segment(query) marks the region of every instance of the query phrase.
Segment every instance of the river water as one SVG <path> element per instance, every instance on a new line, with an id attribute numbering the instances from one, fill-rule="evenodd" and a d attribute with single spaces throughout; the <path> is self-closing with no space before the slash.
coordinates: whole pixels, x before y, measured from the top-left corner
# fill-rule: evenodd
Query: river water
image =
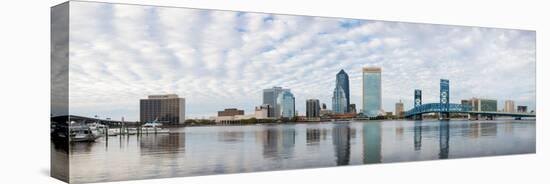
<path id="1" fill-rule="evenodd" d="M 78 183 L 173 177 L 276 170 L 308 168 L 349 165 L 367 164 L 472 157 L 515 154 L 536 153 L 536 127 L 535 120 L 520 120 L 470 121 L 452 120 L 450 121 L 364 121 L 266 125 L 192 127 L 170 129 L 171 133 L 163 135 L 119 136 L 99 139 L 93 143 L 71 143 L 69 150 L 70 181 Z"/>

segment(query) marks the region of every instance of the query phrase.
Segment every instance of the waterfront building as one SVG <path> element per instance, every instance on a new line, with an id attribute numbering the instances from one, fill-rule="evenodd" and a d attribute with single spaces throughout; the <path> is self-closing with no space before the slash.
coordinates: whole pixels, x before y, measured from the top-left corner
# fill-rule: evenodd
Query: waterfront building
<path id="1" fill-rule="evenodd" d="M 165 95 L 149 95 L 147 99 L 140 99 L 140 122 L 144 123 L 153 121 L 157 120 L 159 123 L 172 124 L 183 124 L 185 121 L 185 98 L 180 98 L 175 94 L 167 94 Z"/>
<path id="2" fill-rule="evenodd" d="M 470 102 L 472 106 L 472 111 L 487 111 L 496 112 L 497 110 L 497 100 L 493 99 L 486 99 L 476 98 L 472 98 L 470 101 Z"/>
<path id="3" fill-rule="evenodd" d="M 349 113 L 350 112 L 349 105 L 350 107 L 349 77 L 347 73 L 342 69 L 337 73 L 335 86 L 332 99 L 332 109 L 334 113 L 339 114 Z"/>
<path id="4" fill-rule="evenodd" d="M 350 104 L 350 113 L 355 114 L 357 113 L 356 104 Z"/>
<path id="5" fill-rule="evenodd" d="M 527 106 L 519 106 L 518 104 L 517 108 L 517 112 L 520 113 L 527 113 Z"/>
<path id="6" fill-rule="evenodd" d="M 293 118 L 295 115 L 295 99 L 294 95 L 289 91 L 291 90 L 286 90 L 282 92 L 281 92 L 278 97 L 277 100 L 277 104 L 276 109 L 277 107 L 280 111 L 280 114 L 276 117 Z"/>
<path id="7" fill-rule="evenodd" d="M 326 104 L 324 102 L 322 105 L 322 110 L 326 110 L 327 108 Z"/>
<path id="8" fill-rule="evenodd" d="M 263 90 L 263 103 L 261 104 L 267 104 L 274 108 L 269 110 L 268 118 L 269 117 L 280 117 L 281 111 L 280 107 L 278 106 L 277 105 L 277 99 L 282 92 L 286 91 L 290 92 L 290 90 L 288 89 L 284 89 L 281 87 L 274 87 L 272 88 Z"/>
<path id="9" fill-rule="evenodd" d="M 318 99 L 310 99 L 306 100 L 306 117 L 308 118 L 319 117 L 320 115 L 320 104 Z"/>
<path id="10" fill-rule="evenodd" d="M 403 117 L 404 115 L 404 105 L 401 100 L 399 102 L 395 104 L 395 116 L 399 118 Z"/>
<path id="11" fill-rule="evenodd" d="M 363 114 L 369 117 L 373 117 L 381 115 L 382 110 L 381 106 L 382 102 L 382 97 L 381 90 L 382 86 L 381 81 L 381 68 L 377 67 L 363 67 L 363 92 L 362 96 L 363 100 L 363 104 L 362 111 L 363 109 Z"/>
<path id="12" fill-rule="evenodd" d="M 505 101 L 504 112 L 508 112 L 512 113 L 515 112 L 515 102 L 512 100 L 507 100 Z"/>
<path id="13" fill-rule="evenodd" d="M 272 106 L 268 104 L 263 104 L 263 105 L 256 107 L 255 108 L 255 118 L 258 119 L 265 119 L 269 118 L 269 112 L 271 108 L 272 110 Z"/>
<path id="14" fill-rule="evenodd" d="M 235 108 L 227 108 L 229 109 L 225 109 L 222 111 L 218 111 L 218 116 L 229 116 L 244 115 L 244 110 L 239 110 Z"/>

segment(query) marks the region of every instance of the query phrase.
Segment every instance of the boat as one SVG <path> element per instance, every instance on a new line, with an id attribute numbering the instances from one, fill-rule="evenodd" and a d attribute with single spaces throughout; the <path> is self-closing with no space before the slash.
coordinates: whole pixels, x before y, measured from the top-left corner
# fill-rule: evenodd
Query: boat
<path id="1" fill-rule="evenodd" d="M 108 136 L 116 136 L 120 134 L 120 129 L 118 128 L 109 128 L 107 131 Z"/>
<path id="2" fill-rule="evenodd" d="M 69 137 L 69 141 L 72 142 L 93 142 L 101 136 L 99 133 L 93 131 L 88 125 L 82 124 L 78 124 L 72 121 L 70 124 L 69 129 L 70 130 Z"/>
<path id="3" fill-rule="evenodd" d="M 167 129 L 161 128 L 162 124 L 160 122 L 159 124 L 157 120 L 154 120 L 154 121 L 146 123 L 141 126 L 141 133 L 144 134 L 150 134 L 148 133 L 157 134 L 162 134 L 169 133 L 169 130 Z"/>

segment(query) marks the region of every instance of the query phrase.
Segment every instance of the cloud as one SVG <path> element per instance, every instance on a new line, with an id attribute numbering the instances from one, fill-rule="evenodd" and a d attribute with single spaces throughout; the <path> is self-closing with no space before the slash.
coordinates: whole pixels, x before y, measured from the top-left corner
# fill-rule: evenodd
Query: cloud
<path id="1" fill-rule="evenodd" d="M 297 109 L 301 115 L 305 113 L 305 99 L 318 98 L 330 108 L 336 73 L 342 68 L 350 75 L 351 101 L 361 108 L 361 67 L 366 66 L 382 66 L 383 108 L 387 111 L 393 111 L 395 102 L 403 100 L 406 108 L 412 107 L 413 89 L 422 89 L 425 102 L 436 102 L 440 78 L 451 79 L 451 101 L 458 102 L 462 99 L 476 96 L 499 99 L 501 108 L 505 99 L 514 99 L 517 105 L 535 106 L 535 33 L 531 31 L 377 21 L 235 12 L 177 8 L 125 5 L 83 2 L 71 2 L 69 93 L 71 113 L 90 116 L 97 115 L 117 119 L 124 115 L 126 119 L 139 120 L 139 100 L 151 94 L 174 93 L 186 98 L 188 115 L 192 117 L 210 116 L 225 108 L 234 107 L 245 110 L 246 114 L 253 113 L 253 107 L 261 104 L 261 90 L 275 86 L 290 88 L 296 97 Z"/>

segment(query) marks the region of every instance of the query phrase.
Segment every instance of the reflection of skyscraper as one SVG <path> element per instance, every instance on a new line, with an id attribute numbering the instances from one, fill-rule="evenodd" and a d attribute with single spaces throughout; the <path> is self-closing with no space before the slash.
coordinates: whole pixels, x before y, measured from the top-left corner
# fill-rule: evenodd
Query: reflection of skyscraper
<path id="1" fill-rule="evenodd" d="M 381 68 L 375 67 L 364 67 L 363 70 L 363 114 L 370 117 L 374 117 L 380 115 L 382 111 L 381 104 L 382 99 L 381 95 L 381 90 L 382 86 L 381 81 Z"/>
<path id="2" fill-rule="evenodd" d="M 274 127 L 271 127 L 266 129 L 261 137 L 263 145 L 263 156 L 266 158 L 287 158 L 291 157 L 294 149 L 295 141 L 295 128 L 284 128 L 282 129 Z"/>
<path id="3" fill-rule="evenodd" d="M 349 125 L 345 124 L 338 124 L 333 127 L 333 144 L 335 149 L 336 163 L 338 166 L 341 165 L 347 165 L 349 164 L 350 156 L 350 130 Z"/>
<path id="4" fill-rule="evenodd" d="M 415 121 L 414 124 L 414 150 L 421 150 L 422 142 L 422 125 L 421 121 Z"/>
<path id="5" fill-rule="evenodd" d="M 272 88 L 263 90 L 263 103 L 261 104 L 268 104 L 273 108 L 269 110 L 268 117 L 280 117 L 280 108 L 276 106 L 277 102 L 277 99 L 280 93 L 281 93 L 284 91 L 289 91 L 289 89 L 284 89 L 280 87 L 274 87 Z"/>
<path id="6" fill-rule="evenodd" d="M 320 141 L 321 132 L 320 129 L 316 128 L 308 128 L 306 131 L 306 142 L 308 145 L 313 144 L 318 144 Z"/>
<path id="7" fill-rule="evenodd" d="M 291 118 L 295 117 L 295 98 L 293 94 L 292 94 L 289 89 L 288 91 L 284 91 L 280 93 L 277 99 L 277 104 L 276 108 L 278 108 L 280 112 L 280 115 L 277 117 Z"/>
<path id="8" fill-rule="evenodd" d="M 349 113 L 350 109 L 349 108 L 350 103 L 349 84 L 349 78 L 347 74 L 344 70 L 340 70 L 340 71 L 336 76 L 336 82 L 333 94 L 332 100 L 333 106 L 332 104 L 333 109 L 332 109 L 334 113 L 338 114 Z"/>
<path id="9" fill-rule="evenodd" d="M 374 122 L 368 122 L 363 124 L 363 161 L 365 164 L 372 163 L 380 163 L 381 161 L 381 127 L 380 123 Z"/>
<path id="10" fill-rule="evenodd" d="M 441 121 L 440 124 L 439 128 L 440 146 L 439 158 L 441 159 L 445 159 L 448 158 L 449 154 L 449 122 L 447 121 Z"/>

